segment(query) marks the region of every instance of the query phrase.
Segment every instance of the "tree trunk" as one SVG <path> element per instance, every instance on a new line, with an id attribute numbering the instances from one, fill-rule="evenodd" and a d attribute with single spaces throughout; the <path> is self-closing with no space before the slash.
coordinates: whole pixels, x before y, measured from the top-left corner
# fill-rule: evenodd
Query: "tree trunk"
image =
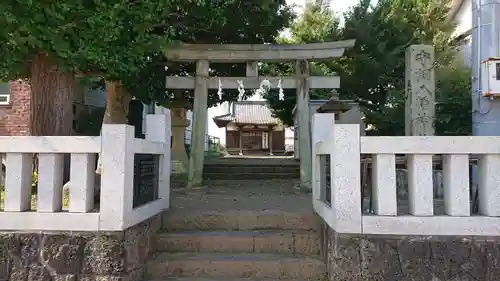
<path id="1" fill-rule="evenodd" d="M 76 88 L 76 80 L 75 73 L 71 71 L 62 71 L 57 62 L 46 53 L 38 53 L 32 60 L 30 64 L 30 82 L 31 86 L 30 97 L 30 111 L 29 122 L 30 134 L 34 136 L 68 136 L 72 134 L 73 112 L 73 94 Z M 68 181 L 70 168 L 69 155 L 65 155 L 64 159 L 63 182 Z M 37 154 L 33 155 L 33 171 L 38 171 L 38 161 Z"/>
<path id="2" fill-rule="evenodd" d="M 66 136 L 71 135 L 72 131 L 73 114 L 72 110 L 73 102 L 73 94 L 76 88 L 76 80 L 74 72 L 64 72 L 59 68 L 58 64 L 45 53 L 41 53 L 34 57 L 30 65 L 30 72 L 31 92 L 30 97 L 31 101 L 30 116 L 30 125 L 31 135 L 38 136 Z"/>
<path id="3" fill-rule="evenodd" d="M 107 99 L 106 108 L 103 120 L 103 124 L 127 124 L 127 119 L 129 110 L 129 106 L 132 96 L 128 94 L 125 88 L 121 86 L 119 82 L 115 81 L 106 81 L 106 85 Z"/>
<path id="4" fill-rule="evenodd" d="M 127 118 L 129 111 L 129 104 L 132 98 L 132 96 L 128 94 L 125 88 L 117 81 L 106 81 L 106 93 L 107 99 L 105 113 L 103 119 L 103 124 L 127 124 L 128 122 Z M 100 159 L 99 158 L 96 173 L 100 175 L 101 169 Z"/>
<path id="5" fill-rule="evenodd" d="M 127 120 L 129 108 L 129 104 L 132 98 L 120 84 L 119 82 L 115 81 L 106 81 L 106 95 L 107 99 L 105 113 L 103 119 L 103 124 L 128 124 Z M 99 155 L 96 170 L 96 174 L 94 188 L 94 202 L 97 203 L 100 201 L 101 171 L 100 153 Z M 70 189 L 70 183 L 69 183 L 65 185 L 65 189 Z"/>

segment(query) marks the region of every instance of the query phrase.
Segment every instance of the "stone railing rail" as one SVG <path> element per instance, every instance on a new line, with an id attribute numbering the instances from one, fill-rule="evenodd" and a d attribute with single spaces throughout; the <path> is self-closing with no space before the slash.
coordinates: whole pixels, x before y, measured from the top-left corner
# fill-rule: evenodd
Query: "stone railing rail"
<path id="1" fill-rule="evenodd" d="M 6 165 L 3 210 L 0 210 L 0 230 L 47 231 L 117 231 L 126 229 L 159 213 L 169 207 L 170 177 L 170 114 L 147 115 L 148 128 L 155 128 L 146 132 L 146 139 L 135 139 L 134 134 L 134 127 L 127 125 L 104 125 L 101 137 L 79 136 L 50 136 L 0 137 L 0 153 L 5 153 Z M 153 154 L 159 156 L 159 170 L 157 178 L 157 199 L 135 208 L 133 207 L 134 181 L 134 154 Z M 70 178 L 69 195 L 67 207 L 63 209 L 64 194 L 63 189 L 63 154 L 70 154 Z M 100 199 L 99 206 L 94 204 L 96 157 L 101 153 L 101 164 Z M 32 194 L 32 174 L 33 156 L 38 153 L 38 181 L 36 194 Z"/>
<path id="2" fill-rule="evenodd" d="M 315 211 L 337 232 L 344 233 L 367 234 L 420 235 L 475 235 L 482 236 L 497 235 L 500 231 L 500 191 L 498 187 L 500 180 L 500 137 L 433 136 L 427 137 L 359 137 L 359 125 L 335 125 L 334 114 L 315 114 L 313 121 L 313 203 Z M 396 187 L 396 154 L 407 154 L 408 186 L 408 215 L 400 215 Z M 360 161 L 361 155 L 370 155 L 372 159 L 371 192 L 374 203 L 374 214 L 363 214 L 362 207 Z M 433 192 L 433 155 L 442 155 L 444 198 L 444 215 L 436 215 Z M 478 198 L 479 214 L 472 214 L 471 208 L 469 155 L 477 155 Z M 331 182 L 328 201 L 326 197 L 328 182 Z M 329 172 L 325 163 L 325 156 L 329 159 Z"/>

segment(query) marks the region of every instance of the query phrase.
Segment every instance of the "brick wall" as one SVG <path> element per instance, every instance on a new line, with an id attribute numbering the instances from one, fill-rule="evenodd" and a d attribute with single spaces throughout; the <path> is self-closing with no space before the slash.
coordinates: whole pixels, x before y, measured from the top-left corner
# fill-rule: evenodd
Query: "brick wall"
<path id="1" fill-rule="evenodd" d="M 0 105 L 0 136 L 18 136 L 29 135 L 30 132 L 29 127 L 30 103 L 30 86 L 27 82 L 19 81 L 10 81 L 10 105 Z"/>

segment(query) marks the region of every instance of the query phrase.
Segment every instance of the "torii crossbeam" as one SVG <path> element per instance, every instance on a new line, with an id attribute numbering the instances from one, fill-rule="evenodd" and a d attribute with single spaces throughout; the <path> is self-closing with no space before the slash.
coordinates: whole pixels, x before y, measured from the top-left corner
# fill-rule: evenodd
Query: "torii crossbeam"
<path id="1" fill-rule="evenodd" d="M 276 45 L 268 44 L 224 44 L 220 45 L 210 44 L 182 44 L 176 48 L 165 51 L 166 60 L 177 62 L 196 62 L 196 77 L 165 77 L 168 89 L 194 89 L 195 95 L 193 110 L 194 119 L 192 123 L 191 153 L 189 162 L 188 187 L 198 186 L 202 185 L 204 155 L 204 140 L 207 118 L 207 101 L 209 89 L 218 89 L 220 79 L 225 88 L 236 89 L 240 80 L 247 88 L 259 89 L 263 80 L 268 80 L 272 85 L 276 85 L 281 79 L 281 87 L 287 89 L 295 88 L 297 92 L 297 107 L 299 116 L 299 138 L 301 169 L 301 187 L 311 189 L 312 152 L 310 131 L 309 90 L 313 88 L 334 89 L 340 87 L 340 79 L 336 76 L 316 76 L 310 77 L 309 61 L 328 61 L 341 57 L 346 49 L 354 46 L 355 40 L 305 44 Z M 296 77 L 258 77 L 258 62 L 287 62 L 296 60 Z M 246 77 L 209 77 L 209 68 L 210 62 L 223 63 L 236 63 L 247 62 Z"/>

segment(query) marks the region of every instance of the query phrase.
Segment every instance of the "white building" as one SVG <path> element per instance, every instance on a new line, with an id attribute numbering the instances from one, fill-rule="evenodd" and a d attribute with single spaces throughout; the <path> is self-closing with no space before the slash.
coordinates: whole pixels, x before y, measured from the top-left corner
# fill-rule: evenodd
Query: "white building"
<path id="1" fill-rule="evenodd" d="M 472 0 L 452 0 L 451 2 L 450 19 L 456 23 L 457 25 L 454 35 L 457 36 L 462 36 L 469 39 L 467 44 L 463 45 L 461 50 L 462 52 L 464 65 L 471 66 L 472 55 L 472 47 L 470 37 L 474 26 L 472 22 Z"/>

